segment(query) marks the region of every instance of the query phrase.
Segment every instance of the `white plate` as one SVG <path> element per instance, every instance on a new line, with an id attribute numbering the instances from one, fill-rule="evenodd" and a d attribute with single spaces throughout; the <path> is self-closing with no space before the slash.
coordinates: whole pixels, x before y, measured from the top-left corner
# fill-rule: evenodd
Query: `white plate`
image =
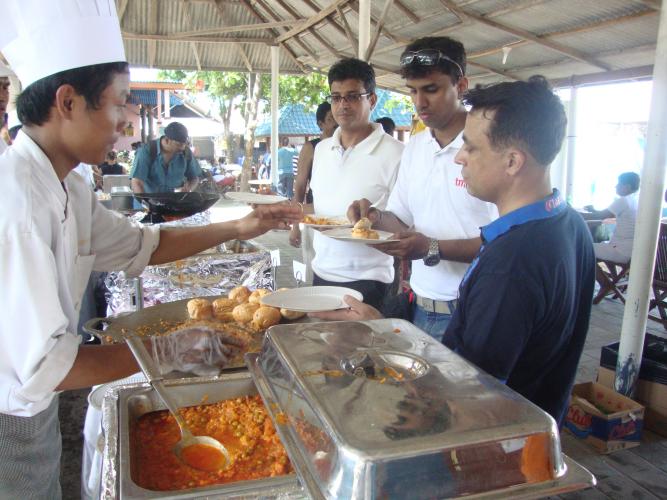
<path id="1" fill-rule="evenodd" d="M 333 286 L 315 286 L 278 291 L 260 298 L 261 304 L 279 308 L 283 308 L 294 311 L 303 312 L 319 312 L 340 309 L 348 307 L 343 300 L 343 295 L 350 295 L 360 301 L 363 301 L 363 295 L 359 292 L 349 288 Z"/>
<path id="2" fill-rule="evenodd" d="M 254 193 L 242 192 L 228 192 L 223 195 L 228 199 L 251 204 L 273 204 L 289 200 L 285 197 L 276 195 L 267 195 Z"/>
<path id="3" fill-rule="evenodd" d="M 304 226 L 308 226 L 319 229 L 340 228 L 351 227 L 354 225 L 344 216 L 322 216 L 315 214 L 307 214 L 311 217 L 316 218 L 324 218 L 328 219 L 332 223 L 326 224 L 315 224 L 311 223 L 301 222 Z"/>
<path id="4" fill-rule="evenodd" d="M 145 382 L 147 381 L 143 373 L 140 372 L 125 378 L 98 386 L 89 393 L 88 398 L 88 404 L 97 410 L 101 411 L 104 397 L 107 391 L 112 388 L 121 385 Z"/>
<path id="5" fill-rule="evenodd" d="M 371 245 L 394 241 L 399 241 L 396 239 L 392 239 L 391 237 L 393 233 L 384 231 L 377 231 L 380 239 L 374 239 L 356 238 L 352 236 L 352 228 L 336 228 L 320 232 L 321 234 L 338 240 L 358 243 L 362 243 Z"/>

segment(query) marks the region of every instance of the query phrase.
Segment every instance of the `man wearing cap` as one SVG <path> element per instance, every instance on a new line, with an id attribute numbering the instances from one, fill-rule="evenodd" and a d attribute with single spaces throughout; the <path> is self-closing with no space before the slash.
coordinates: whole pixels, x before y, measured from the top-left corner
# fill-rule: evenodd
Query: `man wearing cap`
<path id="1" fill-rule="evenodd" d="M 466 56 L 462 43 L 447 37 L 427 37 L 415 41 L 407 46 L 401 57 L 401 74 L 406 80 L 417 113 L 428 128 L 412 137 L 403 153 L 397 180 L 384 212 L 363 199 L 353 203 L 348 212 L 353 220 L 366 216 L 374 223 L 374 228 L 395 233 L 400 241 L 374 246 L 379 250 L 391 255 L 412 261 L 411 293 L 401 295 L 385 304 L 385 313 L 404 317 L 440 341 L 455 308 L 459 285 L 466 269 L 480 247 L 479 228 L 498 216 L 495 206 L 468 195 L 460 167 L 453 160 L 463 144 L 462 133 L 467 113 L 460 99 L 469 86 L 465 74 Z"/>
<path id="2" fill-rule="evenodd" d="M 25 87 L 17 100 L 18 116 L 24 125 L 11 148 L 0 156 L 0 183 L 8 193 L 0 199 L 0 302 L 4 308 L 0 320 L 0 498 L 59 499 L 61 495 L 59 482 L 61 443 L 58 418 L 58 392 L 88 387 L 128 376 L 140 369 L 126 345 L 80 346 L 76 329 L 82 299 L 91 271 L 124 271 L 129 277 L 139 275 L 146 264 L 160 264 L 191 255 L 230 239 L 248 239 L 274 228 L 283 228 L 302 217 L 301 208 L 287 204 L 261 206 L 242 219 L 200 227 L 160 229 L 156 226 L 141 226 L 103 207 L 81 177 L 70 173 L 80 163 L 99 164 L 121 135 L 125 124 L 125 106 L 130 94 L 129 75 L 114 0 L 90 2 L 27 0 L 4 0 L 0 50 Z M 202 351 L 179 349 L 189 357 L 225 353 L 225 340 L 216 332 L 199 332 L 157 338 L 146 343 L 160 343 L 160 338 L 201 342 Z M 210 363 L 195 360 L 195 365 L 211 367 Z M 86 50 L 94 38 L 96 50 Z M 214 366 L 225 363 L 219 356 Z"/>
<path id="3" fill-rule="evenodd" d="M 199 178 L 203 175 L 200 166 L 189 148 L 189 140 L 187 128 L 179 122 L 172 122 L 164 129 L 164 135 L 157 140 L 151 141 L 138 150 L 135 156 L 131 176 L 131 186 L 134 193 L 149 193 L 172 192 L 177 189 L 183 191 L 193 191 L 199 183 Z"/>

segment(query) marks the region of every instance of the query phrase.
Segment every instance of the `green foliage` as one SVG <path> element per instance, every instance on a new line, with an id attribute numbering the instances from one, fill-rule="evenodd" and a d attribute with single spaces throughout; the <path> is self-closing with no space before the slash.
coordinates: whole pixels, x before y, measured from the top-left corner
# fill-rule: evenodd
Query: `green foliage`
<path id="1" fill-rule="evenodd" d="M 329 88 L 326 76 L 319 73 L 312 73 L 305 75 L 283 75 L 279 77 L 279 108 L 289 104 L 300 104 L 304 105 L 307 111 L 314 111 L 319 104 L 324 101 L 329 92 Z M 264 75 L 262 81 L 264 98 L 268 101 L 271 95 L 270 88 L 270 75 Z"/>
<path id="2" fill-rule="evenodd" d="M 413 104 L 411 99 L 408 95 L 399 94 L 395 92 L 390 92 L 390 98 L 386 100 L 385 107 L 387 111 L 392 112 L 395 108 L 399 108 L 399 110 L 404 111 L 411 113 L 413 112 Z"/>

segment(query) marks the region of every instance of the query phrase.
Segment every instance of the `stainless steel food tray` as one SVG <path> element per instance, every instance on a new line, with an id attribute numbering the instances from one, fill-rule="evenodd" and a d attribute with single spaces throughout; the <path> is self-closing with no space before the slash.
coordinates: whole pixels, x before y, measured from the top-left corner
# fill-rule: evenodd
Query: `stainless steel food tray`
<path id="1" fill-rule="evenodd" d="M 246 354 L 247 364 L 300 478 L 312 497 L 332 499 L 421 498 L 536 498 L 589 487 L 596 483 L 590 473 L 561 453 L 559 435 L 555 422 L 548 414 L 410 324 L 400 320 L 378 320 L 365 322 L 338 322 L 275 326 L 268 330 L 260 354 Z M 529 442 L 543 446 L 534 460 L 539 476 L 524 469 L 521 460 L 531 456 Z"/>
<path id="2" fill-rule="evenodd" d="M 153 306 L 133 312 L 121 313 L 103 318 L 94 318 L 86 322 L 83 326 L 84 331 L 100 338 L 103 343 L 119 343 L 124 342 L 125 337 L 139 331 L 144 333 L 140 336 L 150 336 L 154 333 L 163 333 L 188 320 L 187 302 L 192 299 L 184 299 L 176 301 Z M 257 332 L 240 324 L 238 327 L 251 335 L 253 340 L 249 347 L 249 351 L 255 351 L 259 350 L 264 332 Z M 233 359 L 223 370 L 228 370 L 245 368 L 245 363 L 242 356 Z M 222 296 L 208 296 L 204 298 L 212 301 Z"/>
<path id="3" fill-rule="evenodd" d="M 153 491 L 140 487 L 132 479 L 129 428 L 144 413 L 166 409 L 148 383 L 119 386 L 109 391 L 105 397 L 103 405 L 103 422 L 105 442 L 103 459 L 102 498 L 128 500 L 154 498 L 171 499 L 201 498 L 214 499 L 222 498 L 239 500 L 260 498 L 275 499 L 303 499 L 307 498 L 294 474 L 266 479 L 247 481 L 175 491 Z M 257 393 L 255 386 L 248 372 L 223 375 L 213 378 L 182 379 L 165 381 L 165 385 L 175 398 L 178 406 L 188 406 L 200 404 L 203 397 L 207 396 L 210 403 Z"/>

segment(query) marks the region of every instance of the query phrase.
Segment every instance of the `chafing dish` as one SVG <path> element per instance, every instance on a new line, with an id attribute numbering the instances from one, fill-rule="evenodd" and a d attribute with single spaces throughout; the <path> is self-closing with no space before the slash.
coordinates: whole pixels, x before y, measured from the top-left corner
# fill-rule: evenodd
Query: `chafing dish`
<path id="1" fill-rule="evenodd" d="M 551 416 L 405 321 L 387 319 L 367 322 L 337 322 L 274 326 L 267 331 L 260 354 L 248 354 L 245 359 L 298 475 L 313 498 L 342 499 L 489 497 L 534 498 L 576 490 L 596 484 L 593 475 L 562 454 L 557 426 Z"/>
<path id="2" fill-rule="evenodd" d="M 174 491 L 153 491 L 142 488 L 133 481 L 132 474 L 133 467 L 130 438 L 130 428 L 143 415 L 149 412 L 166 409 L 157 396 L 147 383 L 119 386 L 107 392 L 103 404 L 103 422 L 105 445 L 104 450 L 101 498 L 120 498 L 124 500 L 154 498 L 168 498 L 172 499 L 199 498 L 215 499 L 220 498 L 247 499 L 256 498 L 295 499 L 306 498 L 295 474 L 284 476 Z M 204 395 L 208 397 L 207 402 L 211 403 L 240 396 L 258 393 L 249 373 L 245 372 L 210 378 L 186 379 L 164 381 L 165 385 L 175 398 L 178 406 L 188 406 L 200 404 Z"/>

